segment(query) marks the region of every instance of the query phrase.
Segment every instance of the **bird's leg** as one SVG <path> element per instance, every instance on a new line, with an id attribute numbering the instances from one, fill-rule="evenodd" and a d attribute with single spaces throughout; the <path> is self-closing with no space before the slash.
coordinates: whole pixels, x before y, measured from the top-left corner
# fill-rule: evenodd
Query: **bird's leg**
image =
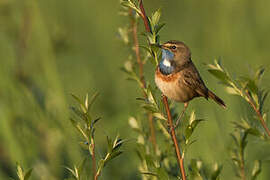
<path id="1" fill-rule="evenodd" d="M 184 108 L 177 120 L 175 125 L 175 129 L 177 127 L 185 112 L 188 106 L 188 102 L 184 103 Z"/>

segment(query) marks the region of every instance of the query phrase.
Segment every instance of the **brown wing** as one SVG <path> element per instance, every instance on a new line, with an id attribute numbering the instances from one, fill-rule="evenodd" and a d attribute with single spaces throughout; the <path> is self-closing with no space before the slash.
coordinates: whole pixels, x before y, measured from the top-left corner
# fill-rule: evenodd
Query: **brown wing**
<path id="1" fill-rule="evenodd" d="M 206 98 L 208 98 L 208 90 L 200 76 L 200 75 L 193 63 L 192 61 L 190 64 L 188 68 L 183 69 L 182 74 L 184 84 L 192 89 L 196 92 L 199 93 L 197 94 Z"/>

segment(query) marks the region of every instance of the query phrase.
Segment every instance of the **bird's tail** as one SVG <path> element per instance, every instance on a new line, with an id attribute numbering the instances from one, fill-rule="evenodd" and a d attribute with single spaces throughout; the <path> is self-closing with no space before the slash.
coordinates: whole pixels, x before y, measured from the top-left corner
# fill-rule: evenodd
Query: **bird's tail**
<path id="1" fill-rule="evenodd" d="M 221 99 L 212 92 L 213 91 L 208 90 L 208 96 L 218 104 L 224 108 L 226 108 L 226 105 L 222 99 Z"/>

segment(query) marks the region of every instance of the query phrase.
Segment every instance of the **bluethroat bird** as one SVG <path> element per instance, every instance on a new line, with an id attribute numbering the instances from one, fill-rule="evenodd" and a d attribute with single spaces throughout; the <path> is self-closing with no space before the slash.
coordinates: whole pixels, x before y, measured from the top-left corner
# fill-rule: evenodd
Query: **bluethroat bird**
<path id="1" fill-rule="evenodd" d="M 182 42 L 174 40 L 171 40 L 161 45 L 157 45 L 162 49 L 162 58 L 156 70 L 155 75 L 155 82 L 157 86 L 165 96 L 167 96 L 169 99 L 184 103 L 184 109 L 180 117 L 181 117 L 188 106 L 189 101 L 196 97 L 203 97 L 207 99 L 209 98 L 213 100 L 222 107 L 226 108 L 226 106 L 222 99 L 217 96 L 211 91 L 207 88 L 194 64 L 191 59 L 191 53 L 188 47 Z M 178 118 L 176 124 L 178 124 Z"/>

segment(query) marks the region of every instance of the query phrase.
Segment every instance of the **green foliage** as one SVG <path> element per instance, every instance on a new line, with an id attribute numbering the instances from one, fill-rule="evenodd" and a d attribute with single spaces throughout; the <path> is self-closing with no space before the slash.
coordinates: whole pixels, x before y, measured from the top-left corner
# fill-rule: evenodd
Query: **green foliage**
<path id="1" fill-rule="evenodd" d="M 95 161 L 96 157 L 95 150 L 95 133 L 96 129 L 95 127 L 96 123 L 102 118 L 99 118 L 93 119 L 91 115 L 90 114 L 90 110 L 95 101 L 98 96 L 98 93 L 94 93 L 90 99 L 89 101 L 88 93 L 86 96 L 84 101 L 80 99 L 80 98 L 73 94 L 72 95 L 72 96 L 76 101 L 78 103 L 79 107 L 71 107 L 71 109 L 74 113 L 79 119 L 78 121 L 75 120 L 71 118 L 70 120 L 75 129 L 77 130 L 83 139 L 81 143 L 82 146 L 89 151 L 89 153 L 92 158 L 92 163 L 94 167 L 96 163 Z M 117 136 L 113 142 L 107 135 L 107 153 L 104 158 L 100 159 L 98 163 L 98 165 L 97 172 L 92 172 L 96 178 L 100 175 L 103 169 L 106 165 L 109 162 L 124 152 L 120 150 L 120 148 L 125 141 L 121 139 Z M 76 180 L 81 180 L 82 178 L 82 172 L 86 161 L 86 157 L 80 164 L 77 168 L 75 165 L 73 169 L 66 167 L 72 174 Z"/>
<path id="2" fill-rule="evenodd" d="M 142 179 L 181 179 L 179 173 L 179 168 L 175 159 L 174 148 L 171 142 L 170 129 L 167 123 L 167 118 L 165 114 L 163 105 L 158 97 L 157 93 L 154 92 L 147 80 L 145 85 L 144 85 L 138 73 L 139 65 L 136 67 L 132 56 L 129 61 L 126 61 L 122 69 L 128 76 L 128 79 L 136 81 L 140 88 L 142 89 L 144 97 L 138 99 L 142 108 L 146 110 L 144 116 L 138 115 L 141 119 L 149 118 L 150 113 L 157 125 L 157 137 L 164 136 L 155 144 L 149 142 L 149 138 L 153 138 L 149 129 L 145 129 L 136 117 L 129 117 L 129 125 L 138 133 L 137 140 L 137 153 L 141 163 L 138 168 L 142 175 Z M 148 43 L 147 45 L 140 45 L 146 52 L 152 56 L 151 61 L 155 69 L 160 58 L 160 48 L 157 47 L 160 43 L 160 37 L 159 32 L 165 24 L 160 22 L 161 13 L 161 9 L 156 10 L 150 17 L 146 17 L 150 27 L 150 32 L 144 32 L 143 35 L 145 36 Z M 190 145 L 195 142 L 191 137 L 199 123 L 203 121 L 202 119 L 196 119 L 194 110 L 189 117 L 182 120 L 178 137 L 181 137 L 179 142 L 182 149 L 183 147 L 182 158 L 183 158 Z M 131 8 L 141 16 L 144 16 L 137 5 L 132 1 L 124 1 L 123 6 Z M 211 176 L 215 179 L 220 175 L 221 168 L 216 169 L 218 170 L 212 172 L 209 176 Z M 176 121 L 177 114 L 173 115 L 173 116 Z M 124 43 L 126 38 L 127 37 L 122 37 Z M 149 58 L 146 54 L 143 58 Z M 137 24 L 137 19 L 133 17 L 130 17 L 135 19 Z"/>
<path id="3" fill-rule="evenodd" d="M 94 88 L 103 94 L 92 110 L 92 114 L 100 114 L 105 119 L 96 123 L 95 140 L 97 144 L 97 159 L 106 157 L 107 147 L 106 135 L 118 131 L 124 138 L 143 140 L 148 154 L 154 155 L 152 146 L 149 142 L 150 132 L 148 128 L 146 111 L 138 106 L 147 103 L 135 84 L 125 82 L 126 75 L 117 70 L 125 60 L 131 61 L 136 66 L 131 46 L 132 42 L 129 13 L 126 8 L 120 10 L 121 16 L 116 12 L 120 9 L 118 0 L 106 1 L 81 1 L 51 0 L 41 1 L 29 0 L 25 1 L 1 0 L 0 5 L 0 141 L 0 179 L 6 180 L 17 175 L 15 165 L 17 161 L 26 167 L 33 167 L 34 171 L 29 179 L 47 179 L 51 180 L 74 179 L 63 166 L 68 166 L 74 169 L 73 163 L 79 169 L 80 162 L 88 152 L 81 150 L 81 146 L 77 146 L 78 134 L 83 147 L 89 147 L 84 139 L 68 120 L 70 116 L 69 106 L 74 103 L 70 97 L 69 91 L 79 95 Z M 241 74 L 252 72 L 252 68 L 262 64 L 266 67 L 269 65 L 269 43 L 268 29 L 270 29 L 269 12 L 270 1 L 214 1 L 210 0 L 198 1 L 143 1 L 149 20 L 155 11 L 162 6 L 162 16 L 159 22 L 166 22 L 166 29 L 162 28 L 158 33 L 161 42 L 171 39 L 178 39 L 188 44 L 191 48 L 193 60 L 204 79 L 207 86 L 224 99 L 228 105 L 227 111 L 221 110 L 212 103 L 200 99 L 192 101 L 191 108 L 196 110 L 197 119 L 203 118 L 208 121 L 199 124 L 191 136 L 191 142 L 197 140 L 188 150 L 185 156 L 186 173 L 191 158 L 201 160 L 205 166 L 217 161 L 225 164 L 219 178 L 235 180 L 232 168 L 228 168 L 228 152 L 224 146 L 234 146 L 229 135 L 232 131 L 232 126 L 241 123 L 241 128 L 256 128 L 263 136 L 248 135 L 245 153 L 247 172 L 257 174 L 258 163 L 252 163 L 258 158 L 263 168 L 257 179 L 270 179 L 268 166 L 265 162 L 269 157 L 269 143 L 265 140 L 265 134 L 252 108 L 245 108 L 245 100 L 224 93 L 222 88 L 203 69 L 201 62 L 210 63 L 213 55 L 224 57 L 224 63 L 234 81 L 236 75 L 241 79 Z M 142 165 L 133 149 L 133 140 L 123 156 L 107 165 L 100 179 L 140 179 L 137 167 Z M 133 18 L 138 26 L 138 37 L 141 57 L 145 68 L 145 78 L 150 86 L 164 117 L 165 117 L 158 92 L 152 83 L 154 70 L 149 62 L 156 64 L 151 52 L 155 47 L 144 43 L 143 24 L 137 13 L 133 12 Z M 172 169 L 175 173 L 177 168 L 166 122 L 154 118 L 158 144 L 157 154 L 167 154 L 162 163 L 161 169 Z M 266 69 L 260 83 L 261 90 L 269 89 L 269 73 Z M 127 122 L 128 116 L 133 116 L 138 123 L 139 129 L 132 131 Z M 264 114 L 265 121 L 269 126 L 268 119 L 269 100 L 265 99 L 261 110 Z M 87 156 L 82 178 L 90 177 L 90 156 Z M 180 125 L 177 133 L 183 133 L 189 121 L 190 110 L 183 120 L 185 127 Z M 84 120 L 71 116 L 83 129 Z M 181 103 L 172 110 L 175 116 L 181 108 Z M 120 36 L 126 38 L 123 44 L 118 41 Z M 170 180 L 178 175 L 169 172 Z M 135 97 L 143 97 L 143 101 L 136 101 Z M 178 134 L 180 142 L 184 142 L 183 138 Z M 136 132 L 141 130 L 144 138 Z M 138 1 L 132 0 L 137 8 Z M 92 121 L 98 118 L 92 115 Z M 118 164 L 122 165 L 120 171 Z M 142 177 L 153 178 L 146 175 Z M 135 68 L 136 74 L 139 68 Z M 230 121 L 236 121 L 233 125 Z M 118 30 L 120 24 L 122 29 Z"/>
<path id="4" fill-rule="evenodd" d="M 78 167 L 75 165 L 74 165 L 73 169 L 72 169 L 68 167 L 66 167 L 67 170 L 72 173 L 73 177 L 77 180 L 81 180 L 83 170 L 86 162 L 86 158 L 84 158 L 81 163 L 80 163 Z"/>
<path id="5" fill-rule="evenodd" d="M 258 126 L 252 117 L 242 118 L 241 121 L 236 121 L 232 123 L 235 125 L 236 132 L 232 134 L 232 138 L 234 143 L 234 147 L 231 151 L 231 156 L 233 163 L 235 167 L 234 169 L 237 177 L 244 179 L 247 177 L 250 179 L 256 179 L 261 171 L 261 160 L 255 160 L 253 170 L 251 171 L 247 171 L 245 150 L 246 150 L 248 142 L 248 134 L 265 141 L 269 143 L 269 134 L 264 133 L 268 131 L 267 125 L 263 124 L 266 119 L 266 113 L 263 111 L 264 107 L 264 103 L 268 94 L 268 91 L 262 90 L 260 83 L 265 70 L 262 66 L 254 73 L 252 77 L 245 77 L 243 76 L 234 81 L 229 74 L 221 65 L 220 61 L 215 61 L 213 66 L 212 64 L 208 65 L 210 69 L 208 71 L 222 82 L 225 86 L 229 94 L 237 95 L 243 98 L 253 109 L 256 113 L 257 118 L 259 119 L 261 124 L 265 129 L 259 128 Z M 250 173 L 247 174 L 247 172 L 252 172 Z"/>
<path id="6" fill-rule="evenodd" d="M 87 149 L 88 149 L 90 154 L 93 155 L 94 139 L 95 128 L 95 124 L 101 119 L 99 118 L 93 119 L 90 114 L 90 111 L 91 107 L 96 99 L 96 98 L 98 95 L 98 93 L 95 93 L 91 98 L 90 102 L 87 93 L 85 100 L 83 101 L 79 99 L 80 98 L 72 94 L 72 97 L 76 100 L 79 105 L 79 108 L 75 107 L 71 107 L 71 109 L 83 122 L 83 124 L 82 125 L 80 121 L 77 121 L 71 118 L 70 120 L 73 126 L 74 126 L 84 139 L 84 142 L 80 143 L 87 145 Z"/>
<path id="7" fill-rule="evenodd" d="M 259 67 L 253 75 L 252 77 L 243 77 L 243 76 L 234 80 L 229 74 L 222 66 L 220 61 L 215 60 L 214 64 L 209 64 L 208 67 L 209 67 L 208 71 L 213 75 L 220 80 L 222 84 L 224 84 L 228 93 L 231 94 L 240 96 L 248 102 L 250 103 L 251 102 L 255 104 L 255 106 L 264 117 L 265 115 L 263 112 L 263 106 L 267 97 L 268 93 L 268 91 L 264 90 L 260 87 L 260 83 L 263 76 L 265 70 L 264 67 Z"/>
<path id="8" fill-rule="evenodd" d="M 248 142 L 248 140 L 247 139 L 249 134 L 252 135 L 256 135 L 256 132 L 255 134 L 251 131 L 248 129 L 244 130 L 240 129 L 237 129 L 237 130 L 232 136 L 234 143 L 234 147 L 231 152 L 231 156 L 233 163 L 236 176 L 242 179 L 246 178 L 246 176 L 250 178 L 247 179 L 251 179 L 255 180 L 260 173 L 261 171 L 261 161 L 259 160 L 255 160 L 254 162 L 254 166 L 251 172 L 252 173 L 246 173 L 250 171 L 247 171 L 246 164 L 245 152 Z"/>
<path id="9" fill-rule="evenodd" d="M 190 179 L 195 180 L 218 180 L 220 179 L 219 176 L 222 170 L 222 165 L 218 165 L 216 162 L 211 168 L 210 166 L 205 164 L 204 162 L 200 160 L 192 159 L 190 163 L 189 168 Z"/>
<path id="10" fill-rule="evenodd" d="M 18 180 L 28 180 L 30 177 L 32 173 L 33 169 L 32 168 L 28 170 L 25 172 L 23 170 L 21 166 L 17 163 L 17 172 Z"/>

